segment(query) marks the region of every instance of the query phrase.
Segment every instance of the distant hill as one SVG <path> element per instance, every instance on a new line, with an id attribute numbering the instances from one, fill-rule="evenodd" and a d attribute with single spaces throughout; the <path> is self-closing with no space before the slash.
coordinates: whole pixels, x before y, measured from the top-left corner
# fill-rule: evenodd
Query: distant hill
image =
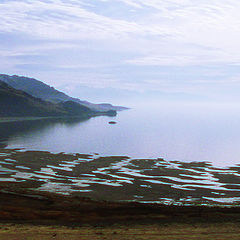
<path id="1" fill-rule="evenodd" d="M 78 103 L 87 107 L 94 111 L 98 111 L 105 112 L 111 110 L 119 111 L 127 109 L 127 108 L 119 106 L 114 106 L 110 104 L 95 104 L 85 101 L 83 101 L 77 98 L 73 98 L 40 81 L 33 78 L 31 78 L 20 76 L 14 75 L 12 76 L 4 74 L 0 74 L 0 80 L 3 81 L 12 87 L 16 89 L 21 90 L 35 97 L 54 103 L 58 103 L 68 101 L 70 101 Z"/>
<path id="2" fill-rule="evenodd" d="M 67 115 L 67 112 L 60 108 L 56 105 L 31 96 L 25 92 L 21 91 L 22 90 L 17 90 L 11 87 L 5 83 L 1 81 L 0 82 L 0 116 L 8 117 L 27 116 L 54 116 Z"/>
<path id="3" fill-rule="evenodd" d="M 56 117 L 82 116 L 88 116 L 88 117 L 92 116 L 105 114 L 106 115 L 113 115 L 117 113 L 114 111 L 108 111 L 100 113 L 89 108 L 85 106 L 72 101 L 68 101 L 59 103 L 54 103 L 42 100 L 42 99 L 34 97 L 27 93 L 21 90 L 18 90 L 10 86 L 4 82 L 0 80 L 0 117 L 27 117 L 31 116 L 38 117 L 47 117 L 51 116 Z"/>

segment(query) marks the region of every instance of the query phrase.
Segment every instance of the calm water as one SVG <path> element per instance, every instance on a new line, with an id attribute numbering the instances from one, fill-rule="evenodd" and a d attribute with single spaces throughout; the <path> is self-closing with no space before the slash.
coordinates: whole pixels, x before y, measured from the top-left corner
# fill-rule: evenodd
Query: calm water
<path id="1" fill-rule="evenodd" d="M 192 161 L 209 161 L 216 165 L 225 166 L 234 165 L 240 163 L 240 149 L 239 145 L 240 141 L 240 107 L 231 105 L 188 105 L 161 104 L 154 106 L 146 106 L 136 107 L 130 110 L 121 112 L 115 117 L 98 117 L 83 121 L 71 120 L 65 121 L 61 120 L 55 121 L 44 120 L 40 121 L 29 121 L 14 123 L 0 123 L 0 138 L 1 142 L 6 144 L 8 148 L 14 148 L 18 147 L 37 150 L 47 150 L 53 152 L 62 152 L 97 153 L 103 156 L 112 155 L 122 155 L 134 158 L 156 158 L 160 157 L 167 160 Z M 112 125 L 107 123 L 113 119 L 118 124 Z"/>

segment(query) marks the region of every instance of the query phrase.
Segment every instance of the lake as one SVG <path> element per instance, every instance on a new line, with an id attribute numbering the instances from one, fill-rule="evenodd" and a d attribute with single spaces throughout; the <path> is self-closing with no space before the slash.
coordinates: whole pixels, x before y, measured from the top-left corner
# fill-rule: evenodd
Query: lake
<path id="1" fill-rule="evenodd" d="M 108 156 L 113 155 L 128 156 L 132 158 L 163 158 L 166 160 L 175 160 L 188 162 L 195 161 L 207 161 L 219 166 L 230 166 L 240 163 L 240 136 L 239 132 L 240 126 L 240 106 L 229 104 L 184 104 L 160 103 L 155 105 L 147 104 L 133 107 L 132 109 L 120 112 L 116 117 L 112 117 L 102 116 L 84 120 L 71 119 L 67 120 L 47 120 L 25 121 L 0 124 L 0 141 L 8 148 L 23 148 L 31 150 L 46 150 L 52 152 L 81 153 L 90 154 L 97 153 L 101 156 Z M 109 121 L 116 121 L 118 124 L 109 124 Z"/>
<path id="2" fill-rule="evenodd" d="M 87 197 L 98 200 L 102 200 L 151 202 L 169 204 L 182 204 L 233 205 L 240 204 L 240 167 L 239 162 L 240 150 L 239 145 L 240 107 L 236 105 L 218 104 L 174 104 L 161 103 L 154 105 L 142 104 L 126 111 L 121 112 L 115 117 L 100 116 L 88 119 L 56 119 L 34 120 L 0 123 L 0 146 L 5 148 L 0 150 L 0 186 L 5 191 L 12 191 L 23 189 L 43 191 Z M 114 120 L 117 124 L 108 124 Z M 19 150 L 12 150 L 15 148 L 24 148 Z"/>

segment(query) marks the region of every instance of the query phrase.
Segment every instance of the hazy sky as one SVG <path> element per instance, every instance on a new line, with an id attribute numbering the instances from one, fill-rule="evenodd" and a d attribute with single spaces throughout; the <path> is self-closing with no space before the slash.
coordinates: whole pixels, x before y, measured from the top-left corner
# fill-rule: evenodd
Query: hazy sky
<path id="1" fill-rule="evenodd" d="M 106 100 L 119 103 L 130 98 L 134 99 L 138 97 L 147 98 L 185 99 L 192 100 L 212 100 L 216 99 L 240 101 L 240 0 L 88 0 L 0 0 L 0 73 L 24 75 L 37 78 L 73 96 L 94 101 Z"/>

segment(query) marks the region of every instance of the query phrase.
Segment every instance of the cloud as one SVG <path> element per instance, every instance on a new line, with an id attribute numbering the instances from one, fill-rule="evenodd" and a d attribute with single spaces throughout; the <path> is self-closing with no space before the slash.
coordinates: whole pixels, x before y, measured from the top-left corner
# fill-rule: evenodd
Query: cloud
<path id="1" fill-rule="evenodd" d="M 181 66 L 202 66 L 209 65 L 209 66 L 218 64 L 235 65 L 239 65 L 240 61 L 240 56 L 237 54 L 228 54 L 222 51 L 213 51 L 205 52 L 198 49 L 198 52 L 194 54 L 195 53 L 189 54 L 188 52 L 182 53 L 174 53 L 176 54 L 168 53 L 170 54 L 161 53 L 158 55 L 154 54 L 149 56 L 138 57 L 133 59 L 130 59 L 126 60 L 126 64 L 127 63 L 140 66 Z"/>
<path id="2" fill-rule="evenodd" d="M 68 81 L 69 85 L 78 83 L 87 86 L 120 88 L 141 91 L 145 89 L 157 89 L 169 91 L 194 91 L 211 89 L 218 81 L 222 87 L 224 82 L 236 87 L 237 82 L 231 81 L 239 77 L 240 53 L 240 14 L 240 2 L 236 0 L 221 1 L 217 0 L 206 1 L 180 0 L 98 0 L 91 1 L 83 0 L 2 0 L 0 4 L 0 70 L 4 72 L 18 73 L 40 78 L 54 85 L 63 85 L 63 81 Z"/>
<path id="3" fill-rule="evenodd" d="M 145 55 L 147 49 L 148 56 L 141 56 L 141 63 L 143 64 L 143 59 L 147 59 L 146 64 L 154 63 L 157 61 L 166 64 L 172 56 L 171 49 L 177 45 L 185 51 L 188 51 L 189 45 L 194 44 L 203 47 L 213 48 L 218 48 L 225 52 L 225 55 L 232 55 L 236 58 L 237 49 L 239 49 L 240 33 L 239 35 L 240 21 L 239 13 L 240 7 L 240 3 L 235 0 L 230 0 L 224 3 L 214 0 L 209 3 L 209 1 L 177 0 L 151 0 L 147 1 L 139 0 L 97 1 L 90 3 L 86 1 L 54 0 L 45 1 L 41 0 L 31 1 L 24 0 L 18 1 L 11 0 L 9 1 L 3 1 L 0 5 L 0 31 L 7 33 L 23 33 L 40 39 L 44 39 L 60 41 L 73 41 L 90 39 L 96 41 L 106 41 L 110 43 L 113 41 L 123 49 L 133 42 L 138 46 L 138 56 L 142 53 Z M 124 19 L 119 19 L 113 14 L 118 12 L 116 7 L 111 14 L 102 8 L 100 12 L 99 2 L 105 3 L 106 8 L 114 5 L 118 6 L 120 12 L 123 7 L 120 3 L 127 5 L 130 9 L 135 8 L 137 12 L 141 12 L 129 21 L 130 12 L 126 12 Z M 186 64 L 193 62 L 203 54 L 199 53 L 192 57 L 188 53 L 183 52 L 179 57 L 175 56 L 176 59 L 180 58 L 185 59 Z M 167 57 L 162 51 L 163 41 L 165 41 L 164 50 L 168 50 Z M 146 39 L 148 46 L 142 44 L 140 40 Z M 125 46 L 121 45 L 124 40 L 126 42 Z M 129 63 L 138 61 L 126 61 Z M 216 59 L 220 56 L 217 54 Z"/>
<path id="4" fill-rule="evenodd" d="M 0 4 L 0 23 L 1 21 L 0 30 L 2 32 L 20 32 L 39 37 L 50 39 L 58 39 L 62 40 L 67 39 L 87 39 L 91 38 L 98 39 L 105 39 L 111 37 L 118 37 L 125 34 L 138 33 L 142 33 L 142 27 L 136 23 L 122 20 L 117 20 L 86 10 L 81 4 L 81 2 L 77 3 L 74 1 L 47 1 L 49 2 L 35 0 L 37 1 L 8 1 Z"/>

